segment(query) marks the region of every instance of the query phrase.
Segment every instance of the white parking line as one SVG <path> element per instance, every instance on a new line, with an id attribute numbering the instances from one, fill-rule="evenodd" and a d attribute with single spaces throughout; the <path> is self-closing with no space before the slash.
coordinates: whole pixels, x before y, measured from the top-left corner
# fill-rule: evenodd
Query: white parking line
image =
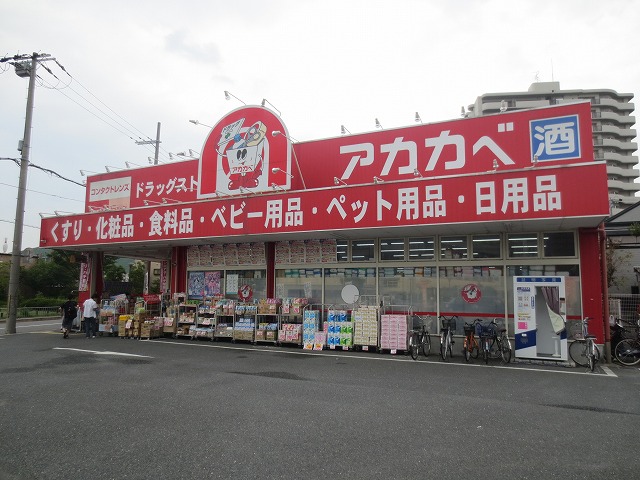
<path id="1" fill-rule="evenodd" d="M 96 355 L 103 355 L 126 356 L 135 357 L 148 358 L 155 358 L 153 357 L 144 355 L 124 353 L 119 352 L 105 351 L 97 351 L 81 349 L 74 348 L 54 347 L 53 350 L 62 350 L 75 351 L 85 353 L 92 353 Z"/>
<path id="2" fill-rule="evenodd" d="M 618 378 L 608 367 L 609 373 L 602 374 L 583 371 L 554 370 L 546 368 L 531 368 L 514 364 L 508 365 L 485 365 L 469 363 L 450 363 L 446 362 L 429 360 L 422 360 L 416 361 L 410 358 L 403 358 L 398 356 L 388 355 L 354 355 L 356 354 L 345 355 L 338 353 L 299 351 L 291 351 L 287 349 L 277 349 L 254 347 L 241 347 L 237 346 L 179 342 L 168 342 L 160 340 L 141 340 L 146 342 L 197 347 L 212 348 L 245 351 L 254 351 L 265 353 L 283 353 L 293 355 L 314 355 L 346 359 L 358 359 L 378 361 L 408 362 L 420 365 L 434 365 L 466 367 L 505 369 L 523 371 L 576 375 L 587 375 L 605 378 Z"/>
<path id="3" fill-rule="evenodd" d="M 609 376 L 617 377 L 617 376 L 609 367 L 602 365 L 601 367 L 608 377 Z"/>

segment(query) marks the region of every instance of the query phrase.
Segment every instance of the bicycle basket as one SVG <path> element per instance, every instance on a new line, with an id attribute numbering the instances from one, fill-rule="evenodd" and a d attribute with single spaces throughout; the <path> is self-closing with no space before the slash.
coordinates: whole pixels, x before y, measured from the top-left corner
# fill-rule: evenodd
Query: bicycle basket
<path id="1" fill-rule="evenodd" d="M 464 332 L 465 336 L 467 336 L 475 333 L 475 327 L 472 325 L 467 325 L 465 324 L 464 328 Z"/>
<path id="2" fill-rule="evenodd" d="M 495 332 L 495 328 L 491 325 L 482 325 L 481 327 L 481 331 L 480 335 L 484 337 L 494 336 Z"/>
<path id="3" fill-rule="evenodd" d="M 456 319 L 454 318 L 442 318 L 442 328 L 444 329 L 448 329 L 455 330 L 456 328 Z"/>

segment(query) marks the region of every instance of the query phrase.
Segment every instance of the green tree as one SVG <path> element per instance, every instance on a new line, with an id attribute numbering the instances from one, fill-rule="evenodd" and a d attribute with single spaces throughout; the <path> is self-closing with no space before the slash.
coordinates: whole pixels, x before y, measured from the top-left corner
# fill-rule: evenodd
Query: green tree
<path id="1" fill-rule="evenodd" d="M 629 265 L 632 255 L 630 251 L 619 248 L 621 242 L 609 238 L 607 241 L 606 257 L 607 271 L 607 283 L 609 288 L 614 287 L 619 288 L 624 287 L 624 278 L 617 276 L 617 273 L 625 267 Z"/>
<path id="2" fill-rule="evenodd" d="M 144 292 L 144 288 L 145 266 L 144 262 L 136 261 L 135 263 L 131 264 L 129 274 L 129 281 L 131 285 L 131 289 L 132 295 L 142 295 Z"/>
<path id="3" fill-rule="evenodd" d="M 103 275 L 105 280 L 112 281 L 123 281 L 125 276 L 126 272 L 125 268 L 121 265 L 116 263 L 117 258 L 112 256 L 106 256 L 106 254 L 103 258 Z"/>
<path id="4" fill-rule="evenodd" d="M 0 262 L 0 304 L 4 305 L 7 300 L 8 294 L 8 288 L 10 276 L 10 262 Z"/>
<path id="5" fill-rule="evenodd" d="M 76 260 L 78 254 L 74 252 L 54 250 L 51 250 L 45 258 L 38 259 L 35 264 L 23 269 L 20 276 L 20 290 L 23 298 L 29 298 L 39 294 L 48 297 L 64 297 L 73 291 L 77 291 L 79 279 L 80 265 Z"/>

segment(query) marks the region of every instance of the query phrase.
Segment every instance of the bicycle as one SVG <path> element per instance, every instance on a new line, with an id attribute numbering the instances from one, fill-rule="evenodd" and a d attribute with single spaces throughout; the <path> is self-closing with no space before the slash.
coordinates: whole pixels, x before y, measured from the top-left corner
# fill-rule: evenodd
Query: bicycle
<path id="1" fill-rule="evenodd" d="M 614 337 L 612 334 L 612 346 L 615 359 L 623 365 L 628 366 L 632 366 L 640 363 L 640 318 L 636 321 L 620 321 L 616 320 L 617 332 L 618 335 L 617 342 L 614 347 Z"/>
<path id="2" fill-rule="evenodd" d="M 465 336 L 463 344 L 463 353 L 466 361 L 469 362 L 471 358 L 477 359 L 479 355 L 480 350 L 480 346 L 476 337 L 477 325 L 481 325 L 481 319 L 476 319 L 471 323 L 464 322 L 464 332 Z"/>
<path id="3" fill-rule="evenodd" d="M 414 322 L 414 327 L 409 338 L 409 351 L 413 360 L 417 360 L 420 350 L 426 358 L 429 356 L 431 348 L 431 342 L 429 333 L 427 329 L 427 324 L 430 324 L 430 316 L 424 317 L 419 315 L 415 315 L 419 321 Z"/>
<path id="4" fill-rule="evenodd" d="M 452 350 L 452 345 L 454 344 L 452 331 L 456 329 L 457 316 L 447 317 L 441 314 L 439 318 L 441 321 L 440 348 L 440 355 L 443 361 L 447 361 L 447 356 L 453 357 Z"/>
<path id="5" fill-rule="evenodd" d="M 482 325 L 482 329 L 480 335 L 483 354 L 483 358 L 486 364 L 488 364 L 489 357 L 496 358 L 500 357 L 503 363 L 510 363 L 512 354 L 512 347 L 511 342 L 506 334 L 506 328 L 501 328 L 498 324 L 495 318 L 487 325 Z"/>
<path id="6" fill-rule="evenodd" d="M 569 348 L 569 356 L 576 365 L 587 368 L 592 372 L 594 371 L 595 367 L 601 356 L 600 351 L 594 340 L 597 337 L 588 333 L 588 329 L 587 325 L 590 317 L 586 317 L 581 320 L 581 333 L 573 337 L 578 337 L 571 344 Z"/>

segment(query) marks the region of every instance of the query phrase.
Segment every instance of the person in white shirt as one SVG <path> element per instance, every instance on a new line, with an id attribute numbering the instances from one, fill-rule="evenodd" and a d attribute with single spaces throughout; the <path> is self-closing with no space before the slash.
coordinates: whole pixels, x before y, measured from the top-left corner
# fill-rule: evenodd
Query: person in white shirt
<path id="1" fill-rule="evenodd" d="M 97 301 L 99 297 L 95 292 L 91 298 L 87 299 L 83 304 L 83 313 L 85 332 L 86 338 L 96 338 L 96 326 L 97 314 L 98 306 Z"/>

